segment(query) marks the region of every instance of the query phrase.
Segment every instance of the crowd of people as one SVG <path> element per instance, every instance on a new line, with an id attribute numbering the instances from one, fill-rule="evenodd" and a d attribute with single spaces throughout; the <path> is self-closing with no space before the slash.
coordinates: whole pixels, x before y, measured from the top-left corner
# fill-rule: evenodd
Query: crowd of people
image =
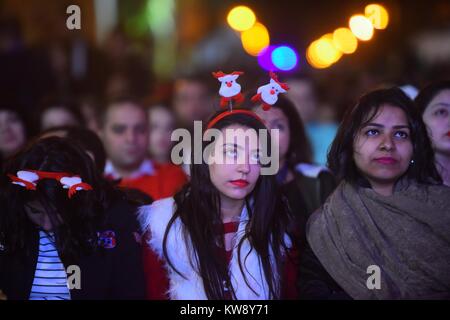
<path id="1" fill-rule="evenodd" d="M 312 80 L 304 76 L 286 79 L 290 88 L 269 110 L 246 99 L 241 106 L 220 108 L 212 75 L 176 76 L 167 99 L 147 100 L 120 81 L 105 91 L 106 99 L 95 99 L 79 94 L 42 99 L 37 110 L 22 105 L 20 100 L 0 99 L 0 298 L 11 300 L 142 299 L 232 300 L 307 299 L 450 299 L 450 81 L 434 82 L 423 88 L 412 98 L 396 85 L 369 90 L 353 105 L 348 105 L 340 123 L 333 107 L 323 104 L 318 106 Z M 180 128 L 196 137 L 194 121 L 202 123 L 200 162 L 196 158 L 194 142 L 182 151 L 185 164 L 173 163 L 171 133 Z M 270 153 L 277 147 L 278 172 L 272 175 L 262 173 L 267 164 L 262 160 L 263 148 Z M 255 133 L 246 139 L 226 135 L 227 130 Z M 265 139 L 261 131 L 277 129 L 279 140 Z M 209 129 L 222 134 L 222 140 L 204 139 Z M 73 266 L 82 271 L 73 286 Z M 211 161 L 219 152 L 225 162 Z M 130 68 L 140 75 L 142 69 Z M 253 93 L 244 89 L 244 97 Z"/>

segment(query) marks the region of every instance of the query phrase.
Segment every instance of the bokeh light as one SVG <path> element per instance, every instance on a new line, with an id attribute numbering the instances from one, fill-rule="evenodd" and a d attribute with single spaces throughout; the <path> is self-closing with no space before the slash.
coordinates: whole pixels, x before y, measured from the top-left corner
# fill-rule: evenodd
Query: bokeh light
<path id="1" fill-rule="evenodd" d="M 334 31 L 333 36 L 333 40 L 332 40 L 335 47 L 340 51 L 345 54 L 350 54 L 356 51 L 358 44 L 358 42 L 356 38 L 349 28 L 339 28 Z"/>
<path id="2" fill-rule="evenodd" d="M 333 42 L 332 34 L 327 34 L 315 41 L 308 47 L 306 55 L 308 61 L 313 67 L 318 68 L 325 68 L 330 66 L 341 58 L 342 54 L 334 45 Z"/>
<path id="3" fill-rule="evenodd" d="M 350 29 L 352 32 L 359 40 L 366 41 L 370 40 L 373 36 L 374 30 L 373 26 L 369 19 L 362 15 L 355 15 L 350 18 L 349 23 Z"/>
<path id="4" fill-rule="evenodd" d="M 269 71 L 275 71 L 279 69 L 273 64 L 272 59 L 272 53 L 276 47 L 277 46 L 270 45 L 261 51 L 257 59 L 259 64 L 264 70 Z"/>
<path id="5" fill-rule="evenodd" d="M 370 4 L 365 7 L 365 15 L 369 20 L 372 24 L 375 29 L 385 29 L 387 26 L 389 22 L 389 16 L 387 10 L 382 6 L 378 4 Z"/>
<path id="6" fill-rule="evenodd" d="M 280 70 L 287 71 L 294 69 L 297 65 L 298 61 L 298 55 L 294 49 L 290 47 L 286 46 L 279 46 L 273 50 L 271 55 L 272 59 L 272 63 Z"/>
<path id="7" fill-rule="evenodd" d="M 260 23 L 256 23 L 253 27 L 246 31 L 242 32 L 241 37 L 242 44 L 245 51 L 252 56 L 256 56 L 264 49 L 270 44 L 270 38 L 269 33 L 267 29 L 264 25 Z"/>
<path id="8" fill-rule="evenodd" d="M 243 6 L 237 6 L 230 11 L 227 17 L 227 21 L 231 28 L 237 31 L 241 32 L 249 29 L 253 27 L 256 21 L 256 17 L 253 11 L 249 7 Z"/>

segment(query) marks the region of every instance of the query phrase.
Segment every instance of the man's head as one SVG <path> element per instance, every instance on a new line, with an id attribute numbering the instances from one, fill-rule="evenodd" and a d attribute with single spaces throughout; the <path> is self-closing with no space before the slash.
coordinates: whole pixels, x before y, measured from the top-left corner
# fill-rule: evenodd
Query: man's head
<path id="1" fill-rule="evenodd" d="M 175 79 L 173 99 L 173 107 L 180 125 L 187 128 L 193 127 L 193 121 L 198 120 L 207 120 L 213 111 L 213 97 L 212 88 L 210 84 L 210 79 L 203 78 L 199 76 L 186 76 Z"/>
<path id="2" fill-rule="evenodd" d="M 109 104 L 102 115 L 100 135 L 102 139 L 109 159 L 117 170 L 122 171 L 132 171 L 137 169 L 145 158 L 148 147 L 148 126 L 146 110 L 139 104 L 131 99 L 119 99 Z"/>

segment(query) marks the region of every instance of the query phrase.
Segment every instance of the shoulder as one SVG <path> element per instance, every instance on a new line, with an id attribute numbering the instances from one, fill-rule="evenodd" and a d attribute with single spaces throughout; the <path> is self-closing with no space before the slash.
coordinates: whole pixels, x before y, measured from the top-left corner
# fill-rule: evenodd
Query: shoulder
<path id="1" fill-rule="evenodd" d="M 125 199 L 117 199 L 111 203 L 106 212 L 106 224 L 115 227 L 119 229 L 129 229 L 138 230 L 137 218 L 138 206 L 129 201 Z"/>
<path id="2" fill-rule="evenodd" d="M 139 207 L 138 212 L 138 219 L 142 232 L 152 231 L 154 230 L 150 230 L 156 228 L 159 226 L 167 225 L 172 216 L 174 212 L 175 206 L 175 202 L 173 197 L 169 197 L 155 201 L 152 204 Z"/>

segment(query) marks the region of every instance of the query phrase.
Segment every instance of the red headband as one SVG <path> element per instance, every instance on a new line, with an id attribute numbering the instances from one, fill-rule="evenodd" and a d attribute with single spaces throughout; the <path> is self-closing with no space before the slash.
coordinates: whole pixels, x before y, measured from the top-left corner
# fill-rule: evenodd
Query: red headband
<path id="1" fill-rule="evenodd" d="M 82 182 L 82 179 L 78 175 L 74 175 L 66 172 L 50 172 L 34 170 L 21 170 L 17 172 L 17 175 L 8 174 L 8 176 L 12 181 L 13 184 L 16 184 L 26 188 L 28 190 L 36 190 L 36 183 L 43 179 L 53 179 L 59 181 L 63 188 L 68 189 L 68 197 L 71 198 L 77 191 L 82 190 L 92 190 L 92 188 L 89 184 Z"/>
<path id="2" fill-rule="evenodd" d="M 228 116 L 235 114 L 244 114 L 252 116 L 254 118 L 259 121 L 265 126 L 264 122 L 263 121 L 257 114 L 252 111 L 243 109 L 233 109 L 235 110 L 228 111 L 221 113 L 211 120 L 208 124 L 206 129 L 210 129 L 212 127 L 219 121 Z"/>

